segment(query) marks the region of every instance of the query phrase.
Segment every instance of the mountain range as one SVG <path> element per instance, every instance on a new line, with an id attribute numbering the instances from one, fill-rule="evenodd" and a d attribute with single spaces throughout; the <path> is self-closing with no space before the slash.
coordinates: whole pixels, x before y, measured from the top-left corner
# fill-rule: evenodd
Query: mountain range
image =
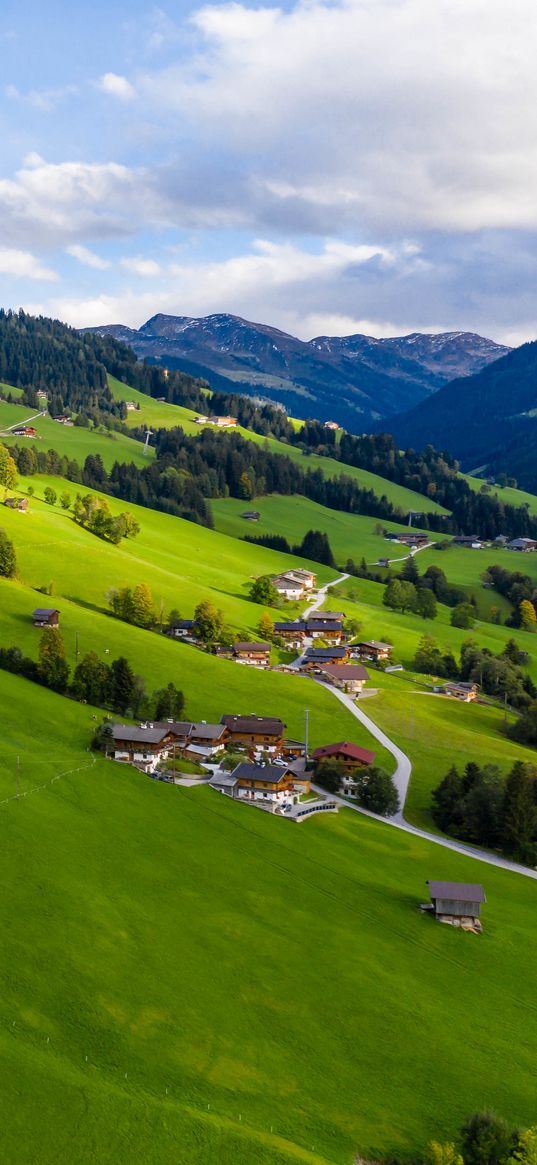
<path id="1" fill-rule="evenodd" d="M 530 490 L 537 489 L 537 342 L 531 342 L 513 350 L 475 375 L 454 380 L 435 394 L 401 416 L 390 418 L 389 428 L 400 446 L 420 448 L 428 442 L 440 449 L 446 449 L 460 460 L 464 469 L 495 474 L 503 472 L 516 477 L 520 485 Z"/>
<path id="2" fill-rule="evenodd" d="M 473 333 L 451 332 L 432 335 L 415 333 L 402 337 L 381 339 L 359 334 L 342 337 L 320 336 L 306 342 L 268 325 L 253 323 L 231 314 L 217 314 L 199 318 L 156 314 L 137 330 L 121 325 L 107 325 L 89 330 L 125 342 L 143 359 L 170 369 L 175 368 L 208 380 L 213 388 L 224 391 L 239 391 L 281 403 L 292 414 L 301 418 L 333 419 L 355 433 L 370 428 L 372 423 L 410 409 L 428 398 L 453 378 L 471 376 L 509 352 L 508 348 Z"/>

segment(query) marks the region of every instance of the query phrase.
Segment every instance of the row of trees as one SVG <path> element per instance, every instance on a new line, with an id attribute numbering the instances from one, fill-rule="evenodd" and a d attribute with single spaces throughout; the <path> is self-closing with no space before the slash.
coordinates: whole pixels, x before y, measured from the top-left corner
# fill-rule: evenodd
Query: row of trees
<path id="1" fill-rule="evenodd" d="M 86 653 L 76 666 L 72 674 L 66 659 L 64 639 L 60 631 L 45 629 L 42 634 L 39 645 L 37 662 L 23 654 L 18 647 L 0 647 L 0 668 L 38 683 L 56 692 L 98 707 L 107 708 L 122 715 L 130 714 L 134 717 L 151 716 L 157 719 L 180 718 L 184 708 L 184 695 L 171 682 L 149 696 L 142 677 L 134 672 L 128 660 L 122 655 L 109 664 L 93 651 Z"/>
<path id="2" fill-rule="evenodd" d="M 162 631 L 164 624 L 164 611 L 157 612 L 151 589 L 146 583 L 138 583 L 134 587 L 114 588 L 109 591 L 106 597 L 112 612 L 115 617 L 129 624 L 150 630 L 159 627 Z M 194 613 L 192 633 L 194 638 L 207 646 L 217 643 L 226 642 L 231 638 L 231 633 L 225 628 L 223 612 L 209 600 L 203 600 L 197 606 Z M 171 609 L 165 624 L 171 629 L 181 619 L 180 612 L 176 609 Z"/>
<path id="3" fill-rule="evenodd" d="M 445 832 L 460 839 L 500 850 L 505 854 L 529 865 L 535 865 L 537 858 L 537 769 L 518 760 L 513 765 L 505 781 L 496 766 L 469 762 L 461 775 L 456 766 L 452 766 L 432 794 L 433 802 L 432 814 L 436 824 Z"/>
<path id="4" fill-rule="evenodd" d="M 140 533 L 140 525 L 131 513 L 125 511 L 114 517 L 107 501 L 91 494 L 83 495 L 77 494 L 72 508 L 74 521 L 98 537 L 117 545 L 124 538 L 134 538 Z"/>
<path id="5" fill-rule="evenodd" d="M 245 535 L 243 540 L 256 545 L 261 545 L 281 552 L 295 555 L 334 568 L 336 564 L 327 534 L 325 532 L 311 529 L 307 531 L 300 544 L 292 545 L 283 535 L 263 535 L 257 536 Z"/>
<path id="6" fill-rule="evenodd" d="M 537 589 L 534 582 L 529 575 L 519 571 L 510 571 L 499 565 L 492 565 L 480 576 L 484 586 L 493 588 L 500 594 L 506 598 L 512 606 L 512 611 L 507 621 L 507 625 L 533 632 L 537 631 Z"/>
<path id="7" fill-rule="evenodd" d="M 522 709 L 531 705 L 537 695 L 537 691 L 530 677 L 520 666 L 525 654 L 513 639 L 509 640 L 502 652 L 496 656 L 487 648 L 482 648 L 472 639 L 465 640 L 461 646 L 460 663 L 450 651 L 442 652 L 438 644 L 429 633 L 421 637 L 413 663 L 414 671 L 433 676 L 475 683 L 488 695 L 507 701 L 511 706 Z"/>

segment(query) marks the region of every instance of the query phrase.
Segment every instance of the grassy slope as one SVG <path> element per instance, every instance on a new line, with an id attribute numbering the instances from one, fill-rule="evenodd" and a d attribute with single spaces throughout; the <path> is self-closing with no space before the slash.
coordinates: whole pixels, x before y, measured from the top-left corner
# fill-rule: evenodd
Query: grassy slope
<path id="1" fill-rule="evenodd" d="M 278 570 L 288 559 L 264 548 L 240 547 L 235 540 L 178 519 L 129 506 L 139 517 L 142 529 L 137 540 L 112 547 L 77 527 L 69 515 L 34 498 L 26 515 L 4 510 L 1 523 L 15 541 L 22 583 L 1 580 L 0 642 L 13 643 L 35 656 L 39 638 L 28 617 L 38 604 L 58 605 L 69 661 L 75 663 L 76 632 L 81 653 L 91 649 L 112 658 L 124 653 L 152 690 L 171 679 L 185 691 L 188 716 L 217 720 L 225 711 L 234 710 L 281 715 L 293 736 L 303 732 L 305 706 L 309 706 L 312 744 L 349 738 L 370 746 L 370 737 L 347 712 L 309 679 L 266 672 L 253 673 L 248 669 L 169 640 L 163 636 L 129 627 L 108 615 L 105 593 L 109 588 L 144 581 L 151 585 L 157 605 L 162 597 L 166 612 L 175 605 L 188 617 L 201 599 L 209 598 L 222 608 L 233 631 L 252 636 L 263 609 L 245 598 L 250 574 Z M 55 595 L 48 600 L 29 588 L 47 584 L 54 573 Z M 58 479 L 32 478 L 39 494 L 48 479 L 58 484 Z M 334 573 L 319 567 L 321 581 Z M 121 510 L 121 503 L 111 502 L 113 510 Z"/>
<path id="2" fill-rule="evenodd" d="M 335 511 L 300 496 L 270 495 L 247 503 L 234 498 L 213 500 L 211 503 L 216 529 L 239 538 L 249 535 L 277 534 L 285 536 L 291 543 L 299 543 L 308 529 L 317 529 L 325 531 L 337 562 L 343 567 L 347 558 L 352 557 L 358 564 L 364 555 L 368 563 L 374 563 L 381 557 L 407 557 L 408 551 L 403 547 L 389 544 L 382 536 L 375 533 L 377 522 L 375 518 Z M 240 516 L 246 509 L 259 509 L 261 516 L 260 521 L 250 522 Z M 390 528 L 402 530 L 406 528 L 390 522 Z"/>
<path id="3" fill-rule="evenodd" d="M 272 438 L 267 438 L 239 426 L 235 431 L 254 443 L 265 445 L 273 452 L 287 455 L 304 468 L 321 469 L 325 476 L 331 478 L 345 474 L 351 477 L 364 487 L 370 489 L 378 496 L 383 495 L 406 512 L 410 509 L 419 510 L 441 514 L 448 512 L 429 499 L 367 471 L 344 465 L 336 460 L 313 455 L 306 458 L 300 449 Z M 147 423 L 155 427 L 169 428 L 179 424 L 187 432 L 199 435 L 201 428 L 194 421 L 196 413 L 188 409 L 158 402 L 122 384 L 113 377 L 109 377 L 110 388 L 117 399 L 137 401 L 142 409 L 128 414 L 127 425 L 134 427 L 141 423 Z M 297 426 L 300 422 L 293 422 Z"/>
<path id="4" fill-rule="evenodd" d="M 74 1152 L 81 1165 L 126 1165 L 131 1162 L 237 1165 L 288 1165 L 293 1162 L 348 1164 L 357 1148 L 372 1158 L 384 1153 L 418 1154 L 429 1136 L 452 1137 L 469 1110 L 490 1106 L 527 1126 L 534 1115 L 533 1065 L 536 1057 L 533 972 L 537 950 L 534 922 L 535 887 L 530 881 L 483 866 L 345 811 L 334 818 L 311 820 L 300 828 L 228 802 L 207 790 L 167 788 L 105 760 L 88 769 L 84 746 L 92 710 L 77 706 L 0 673 L 0 692 L 10 708 L 0 761 L 4 788 L 12 790 L 15 754 L 28 785 L 44 783 L 58 770 L 79 769 L 23 800 L 0 805 L 1 857 L 3 882 L 0 1021 L 4 1121 L 3 1158 L 7 1165 L 71 1165 Z M 437 925 L 417 912 L 428 877 L 486 882 L 485 934 L 479 940 Z"/>
<path id="5" fill-rule="evenodd" d="M 146 463 L 141 443 L 116 432 L 90 430 L 76 426 L 66 427 L 57 423 L 48 414 L 37 418 L 30 423 L 37 429 L 38 437 L 34 440 L 27 439 L 31 445 L 42 451 L 53 447 L 59 453 L 75 460 L 82 464 L 88 454 L 100 454 L 107 469 L 110 469 L 115 461 L 132 462 L 140 466 Z M 0 402 L 0 431 L 4 431 L 7 427 L 25 422 L 36 411 L 23 406 Z M 24 441 L 24 438 L 1 435 L 1 442 L 7 446 Z M 151 450 L 149 456 L 155 455 Z"/>
<path id="6" fill-rule="evenodd" d="M 517 506 L 527 505 L 531 514 L 537 514 L 537 496 L 521 490 L 508 487 L 501 488 L 496 486 L 491 488 L 491 493 L 506 504 Z M 484 483 L 483 479 L 476 478 L 470 475 L 462 475 L 475 492 L 479 493 Z"/>

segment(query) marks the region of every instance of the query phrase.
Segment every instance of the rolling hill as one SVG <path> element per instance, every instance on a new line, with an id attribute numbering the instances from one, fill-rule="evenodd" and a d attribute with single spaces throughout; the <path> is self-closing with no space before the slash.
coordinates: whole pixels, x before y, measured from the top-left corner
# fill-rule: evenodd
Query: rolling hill
<path id="1" fill-rule="evenodd" d="M 263 324 L 255 324 L 229 314 L 196 318 L 155 315 L 137 331 L 120 325 L 108 325 L 87 331 L 109 336 L 132 347 L 139 357 L 210 380 L 212 388 L 260 395 L 283 404 L 298 417 L 316 417 L 321 420 L 334 419 L 353 432 L 359 432 L 374 418 L 389 416 L 422 400 L 455 375 L 469 375 L 504 354 L 508 349 L 473 334 L 454 333 L 432 336 L 416 334 L 392 339 L 378 339 L 360 335 L 345 337 L 318 337 L 306 342 Z"/>
<path id="2" fill-rule="evenodd" d="M 537 341 L 516 349 L 469 378 L 455 380 L 402 416 L 390 418 L 390 429 L 401 446 L 423 447 L 427 442 L 448 450 L 460 460 L 464 469 L 486 471 L 492 474 L 503 472 L 514 476 L 525 489 L 535 492 L 537 485 L 535 458 L 537 447 Z"/>

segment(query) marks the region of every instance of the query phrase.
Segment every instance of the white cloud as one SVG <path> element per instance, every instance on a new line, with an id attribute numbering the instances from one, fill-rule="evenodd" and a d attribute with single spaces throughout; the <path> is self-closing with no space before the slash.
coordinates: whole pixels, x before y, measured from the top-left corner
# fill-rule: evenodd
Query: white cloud
<path id="1" fill-rule="evenodd" d="M 410 232 L 419 229 L 469 230 L 537 226 L 537 150 L 533 110 L 537 101 L 537 76 L 533 47 L 537 34 L 537 8 L 532 0 L 511 0 L 508 20 L 501 0 L 338 0 L 301 0 L 291 9 L 272 7 L 249 8 L 240 3 L 208 4 L 191 18 L 199 38 L 198 55 L 139 80 L 144 92 L 172 120 L 179 114 L 195 125 L 200 138 L 253 166 L 258 180 L 272 184 L 283 200 L 298 197 L 310 204 L 339 209 L 356 225 Z"/>
<path id="2" fill-rule="evenodd" d="M 65 98 L 77 95 L 79 91 L 77 86 L 70 84 L 56 88 L 34 89 L 22 93 L 14 84 L 10 84 L 5 87 L 4 93 L 9 100 L 28 105 L 42 112 L 52 112 Z"/>
<path id="3" fill-rule="evenodd" d="M 133 274 L 146 278 L 155 277 L 163 274 L 163 269 L 157 261 L 150 259 L 145 259 L 141 257 L 126 257 L 121 260 L 121 266 Z"/>
<path id="4" fill-rule="evenodd" d="M 111 267 L 111 262 L 98 255 L 82 244 L 73 244 L 66 248 L 68 254 L 82 264 L 93 269 L 105 270 Z"/>
<path id="5" fill-rule="evenodd" d="M 136 95 L 135 89 L 126 77 L 111 72 L 107 72 L 98 79 L 97 85 L 103 92 L 112 96 L 122 101 L 131 101 Z"/>
<path id="6" fill-rule="evenodd" d="M 34 280 L 58 281 L 58 274 L 52 269 L 45 266 L 33 255 L 26 251 L 10 248 L 0 248 L 0 274 Z"/>

